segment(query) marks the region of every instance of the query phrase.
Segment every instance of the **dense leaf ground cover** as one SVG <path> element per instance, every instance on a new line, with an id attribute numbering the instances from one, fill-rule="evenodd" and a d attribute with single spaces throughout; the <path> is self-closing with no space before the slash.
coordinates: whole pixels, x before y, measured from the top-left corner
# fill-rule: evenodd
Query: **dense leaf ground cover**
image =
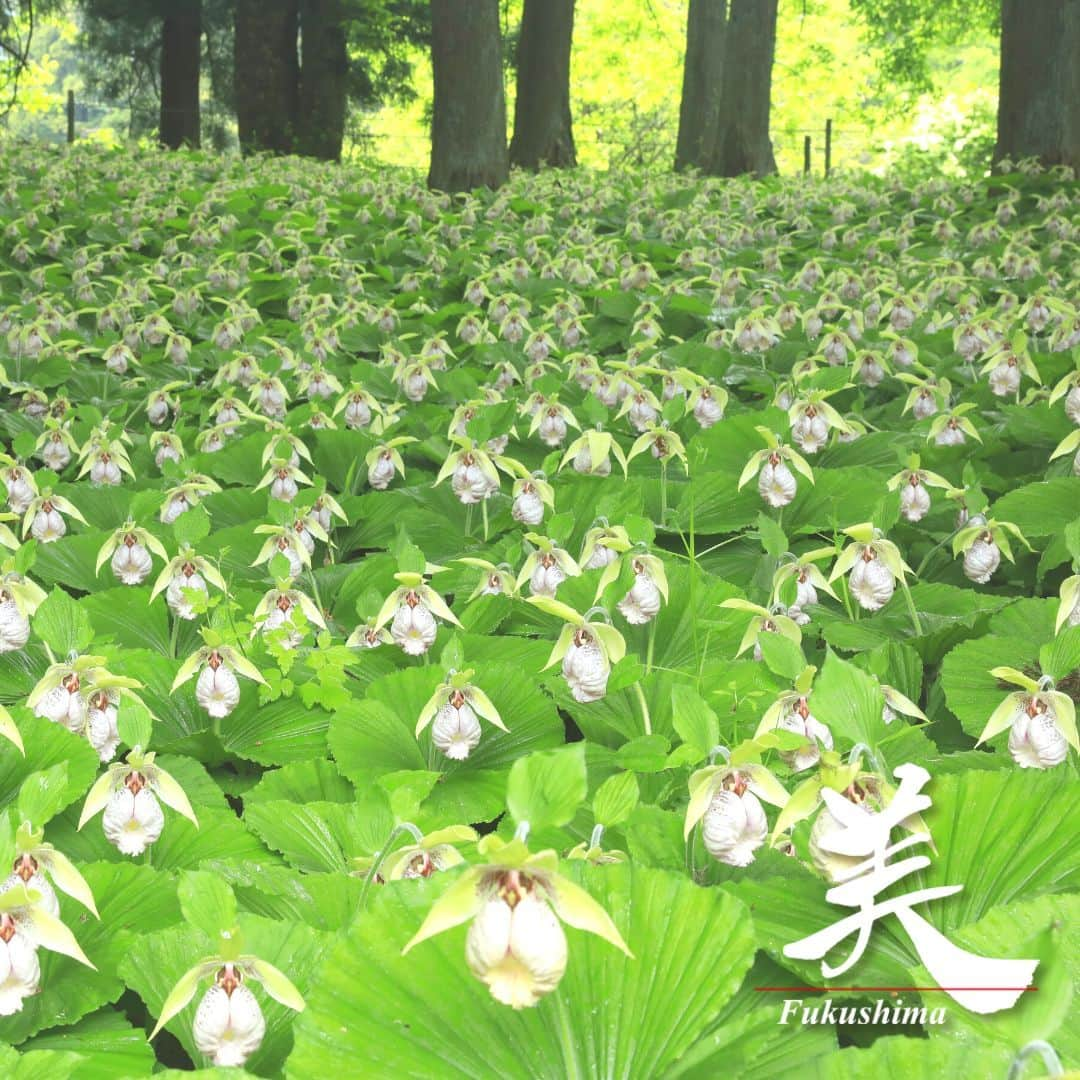
<path id="1" fill-rule="evenodd" d="M 300 162 L 11 149 L 0 164 L 0 341 L 6 521 L 2 529 L 0 839 L 15 868 L 0 900 L 0 1056 L 6 1076 L 115 1077 L 241 1061 L 252 1075 L 902 1077 L 1002 1073 L 1021 1045 L 1045 1037 L 1069 1067 L 1080 1064 L 1074 1001 L 1080 841 L 1074 824 L 1080 604 L 1080 400 L 1076 183 L 1031 170 L 977 183 L 779 180 L 758 184 L 641 176 L 539 175 L 490 194 L 451 201 L 409 179 Z M 928 769 L 934 855 L 919 884 L 965 886 L 923 913 L 955 942 L 988 956 L 1040 957 L 1039 992 L 994 1018 L 950 1004 L 946 1024 L 874 1029 L 779 1025 L 780 1000 L 757 987 L 824 984 L 818 963 L 785 959 L 782 946 L 839 918 L 824 896 L 837 867 L 822 788 L 878 810 L 906 761 Z M 908 938 L 887 919 L 844 985 L 927 985 Z"/>

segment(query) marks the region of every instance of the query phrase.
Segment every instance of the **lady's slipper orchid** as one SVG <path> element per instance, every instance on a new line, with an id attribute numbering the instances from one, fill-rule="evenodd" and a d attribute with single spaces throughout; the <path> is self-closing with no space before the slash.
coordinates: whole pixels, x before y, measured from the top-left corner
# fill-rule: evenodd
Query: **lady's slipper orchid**
<path id="1" fill-rule="evenodd" d="M 558 986 L 568 961 L 567 942 L 559 920 L 599 936 L 632 956 L 622 937 L 607 913 L 580 887 L 557 872 L 558 858 L 554 850 L 530 854 L 523 840 L 503 841 L 495 834 L 482 839 L 477 850 L 492 861 L 462 871 L 455 882 L 443 893 L 403 952 L 407 952 L 426 939 L 472 919 L 466 940 L 466 960 L 473 974 L 487 984 L 494 999 L 515 1009 L 532 1006 Z"/>

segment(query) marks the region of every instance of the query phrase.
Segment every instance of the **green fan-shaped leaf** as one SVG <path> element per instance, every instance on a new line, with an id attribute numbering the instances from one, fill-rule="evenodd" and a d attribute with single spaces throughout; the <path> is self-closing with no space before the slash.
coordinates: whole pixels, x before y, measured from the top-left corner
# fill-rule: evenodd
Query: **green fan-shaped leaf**
<path id="1" fill-rule="evenodd" d="M 982 956 L 1039 959 L 1034 981 L 1035 991 L 1023 994 L 1015 1006 L 1000 1013 L 979 1015 L 950 1002 L 945 1025 L 928 1028 L 930 1035 L 946 1038 L 974 1037 L 989 1042 L 1001 1042 L 1014 1053 L 1036 1038 L 1051 1042 L 1066 1068 L 1078 1068 L 1080 1057 L 1080 898 L 1073 894 L 1057 894 L 995 908 L 977 923 L 951 932 L 950 941 Z M 915 969 L 916 980 L 927 977 L 924 969 Z"/>
<path id="2" fill-rule="evenodd" d="M 346 815 L 339 812 L 345 808 L 337 804 L 311 803 L 300 805 L 283 802 L 269 802 L 246 807 L 245 820 L 251 829 L 271 848 L 282 853 L 290 864 L 303 871 L 341 871 L 346 865 L 346 848 L 351 847 Z"/>
<path id="3" fill-rule="evenodd" d="M 533 753 L 516 761 L 510 771 L 507 795 L 507 807 L 514 820 L 519 823 L 527 821 L 536 830 L 564 825 L 571 820 L 587 793 L 587 781 L 584 746 L 580 743 L 550 751 Z"/>
<path id="4" fill-rule="evenodd" d="M 222 722 L 222 741 L 226 749 L 242 757 L 267 765 L 280 765 L 326 757 L 326 735 L 330 722 L 330 714 L 317 707 L 308 708 L 298 696 L 283 698 L 265 705 L 259 704 L 256 691 L 252 684 L 235 711 Z M 350 702 L 340 712 L 352 714 L 353 706 Z"/>
<path id="5" fill-rule="evenodd" d="M 296 762 L 265 773 L 257 785 L 245 794 L 245 808 L 278 800 L 287 800 L 299 803 L 312 802 L 351 802 L 355 796 L 354 788 L 337 770 L 332 762 L 320 759 L 310 761 Z"/>
<path id="6" fill-rule="evenodd" d="M 1015 487 L 995 502 L 991 508 L 991 515 L 999 521 L 1008 521 L 1017 525 L 1026 538 L 1049 536 L 1059 533 L 1076 518 L 1080 499 L 1080 477 L 1059 477 L 1053 479 Z"/>
<path id="7" fill-rule="evenodd" d="M 229 886 L 217 874 L 201 871 L 184 871 L 179 875 L 178 896 L 182 913 L 188 924 L 201 930 L 214 941 L 220 933 L 232 930 L 236 923 L 237 907 L 235 898 Z"/>
<path id="8" fill-rule="evenodd" d="M 618 865 L 572 871 L 589 893 L 610 912 L 637 958 L 633 960 L 596 937 L 568 929 L 569 962 L 559 988 L 534 1008 L 515 1012 L 495 1002 L 464 964 L 464 927 L 425 942 L 405 958 L 399 953 L 447 881 L 410 882 L 383 887 L 372 902 L 372 917 L 360 917 L 329 957 L 297 1028 L 297 1043 L 289 1067 L 298 1074 L 326 1075 L 343 1070 L 464 1077 L 660 1076 L 708 1029 L 748 969 L 755 945 L 748 914 L 733 898 L 661 871 Z M 407 1025 L 394 1020 L 408 1015 Z"/>
<path id="9" fill-rule="evenodd" d="M 62 726 L 32 715 L 29 710 L 19 707 L 11 707 L 11 712 L 22 734 L 26 753 L 25 758 L 16 752 L 0 752 L 0 809 L 11 804 L 17 799 L 21 786 L 31 774 L 47 771 L 58 765 L 66 766 L 66 782 L 60 806 L 66 806 L 78 799 L 91 785 L 99 769 L 98 757 L 86 740 L 71 733 Z"/>
<path id="10" fill-rule="evenodd" d="M 834 738 L 841 737 L 853 743 L 862 742 L 873 748 L 891 731 L 882 718 L 884 699 L 881 691 L 875 680 L 853 664 L 843 660 L 830 650 L 814 683 L 809 703 L 814 716 L 832 730 Z"/>
<path id="11" fill-rule="evenodd" d="M 737 1077 L 741 1080 L 779 1080 L 804 1075 L 814 1062 L 836 1051 L 836 1036 L 832 1026 L 778 1024 L 780 1002 L 765 1005 L 737 1015 L 698 1041 L 664 1076 L 702 1080 L 723 1075 Z"/>
<path id="12" fill-rule="evenodd" d="M 56 656 L 63 658 L 70 652 L 84 652 L 94 638 L 88 614 L 61 588 L 55 587 L 37 609 L 32 620 L 33 634 L 50 647 Z"/>
<path id="13" fill-rule="evenodd" d="M 22 1051 L 60 1051 L 78 1054 L 81 1059 L 73 1074 L 74 1080 L 116 1080 L 117 1076 L 132 1077 L 148 1075 L 152 1070 L 155 1060 L 153 1050 L 143 1030 L 132 1026 L 121 1013 L 112 1009 L 103 1009 L 84 1018 L 71 1026 L 55 1028 L 35 1036 L 20 1046 Z"/>

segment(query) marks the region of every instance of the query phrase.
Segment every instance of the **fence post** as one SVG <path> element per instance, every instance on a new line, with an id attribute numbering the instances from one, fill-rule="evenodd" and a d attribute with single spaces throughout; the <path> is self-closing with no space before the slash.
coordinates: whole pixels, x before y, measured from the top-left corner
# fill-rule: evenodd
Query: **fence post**
<path id="1" fill-rule="evenodd" d="M 72 144 L 75 140 L 75 96 L 73 90 L 69 90 L 67 94 L 66 112 L 67 120 L 67 143 Z"/>
<path id="2" fill-rule="evenodd" d="M 804 175 L 810 175 L 811 171 L 811 136 L 807 134 L 804 138 Z"/>
<path id="3" fill-rule="evenodd" d="M 831 169 L 832 121 L 830 117 L 826 120 L 825 133 L 824 170 L 826 178 L 830 175 Z"/>

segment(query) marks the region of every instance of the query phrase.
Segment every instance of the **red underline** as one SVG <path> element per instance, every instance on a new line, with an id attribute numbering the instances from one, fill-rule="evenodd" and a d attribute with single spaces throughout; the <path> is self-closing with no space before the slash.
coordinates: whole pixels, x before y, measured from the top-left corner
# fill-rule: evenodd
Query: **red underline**
<path id="1" fill-rule="evenodd" d="M 833 986 L 825 987 L 803 986 L 792 986 L 788 987 L 754 987 L 755 992 L 802 992 L 861 991 L 900 992 L 969 992 L 974 991 L 997 992 L 1035 992 L 1037 987 L 931 987 L 906 986 L 902 987 L 872 986 Z"/>

